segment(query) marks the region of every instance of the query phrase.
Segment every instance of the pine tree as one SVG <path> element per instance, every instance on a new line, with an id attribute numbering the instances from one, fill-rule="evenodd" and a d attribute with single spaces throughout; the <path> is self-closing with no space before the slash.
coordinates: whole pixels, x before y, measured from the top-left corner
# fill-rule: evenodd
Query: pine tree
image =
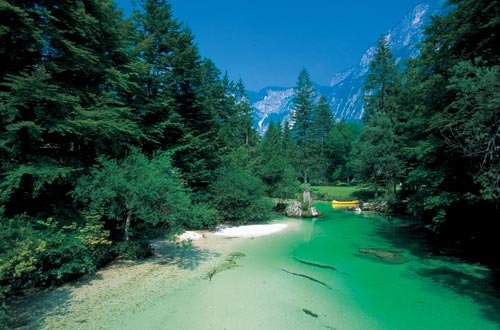
<path id="1" fill-rule="evenodd" d="M 8 1 L 2 0 L 0 3 L 0 61 L 3 65 L 0 68 L 0 79 L 3 80 L 7 74 L 15 74 L 29 69 L 41 61 L 41 50 L 43 47 L 42 28 L 36 24 L 36 18 L 40 15 L 36 12 L 43 9 L 41 8 L 37 9 L 35 5 L 38 1 Z"/>
<path id="2" fill-rule="evenodd" d="M 296 146 L 293 140 L 292 131 L 289 124 L 288 120 L 285 120 L 285 121 L 281 130 L 281 138 L 280 136 L 281 143 L 279 151 L 280 149 L 281 151 L 283 156 L 291 163 L 295 160 L 296 148 Z"/>
<path id="3" fill-rule="evenodd" d="M 373 184 L 377 193 L 380 186 L 384 187 L 386 194 L 391 186 L 395 189 L 397 179 L 400 169 L 400 164 L 396 142 L 396 137 L 392 129 L 392 124 L 387 114 L 379 112 L 374 114 L 362 131 L 355 155 L 358 168 L 362 178 Z"/>
<path id="4" fill-rule="evenodd" d="M 323 95 L 321 95 L 316 106 L 314 113 L 314 122 L 313 120 L 316 136 L 316 140 L 318 141 L 320 149 L 320 153 L 324 154 L 326 143 L 327 138 L 330 131 L 334 124 L 332 113 L 327 98 Z"/>
<path id="5" fill-rule="evenodd" d="M 366 125 L 362 131 L 357 151 L 355 155 L 357 164 L 363 178 L 374 184 L 376 189 L 381 183 L 387 193 L 390 183 L 394 187 L 400 172 L 400 157 L 398 150 L 395 129 L 400 119 L 399 108 L 401 89 L 401 79 L 398 67 L 388 46 L 387 38 L 383 36 L 378 42 L 375 56 L 370 65 L 369 73 L 364 88 L 366 92 L 364 119 Z"/>
<path id="6" fill-rule="evenodd" d="M 299 186 L 298 176 L 295 170 L 287 158 L 282 146 L 282 135 L 280 126 L 271 121 L 256 153 L 258 158 L 257 171 L 258 175 L 266 185 L 266 192 L 269 197 L 281 199 L 294 198 Z"/>
<path id="7" fill-rule="evenodd" d="M 293 131 L 295 140 L 299 146 L 305 146 L 309 144 L 313 137 L 312 127 L 313 117 L 314 99 L 315 91 L 311 80 L 309 74 L 306 69 L 301 69 L 294 92 L 294 96 L 292 102 L 292 119 L 291 124 Z"/>
<path id="8" fill-rule="evenodd" d="M 397 98 L 400 92 L 400 78 L 397 65 L 388 44 L 387 38 L 384 35 L 378 42 L 374 59 L 370 64 L 370 69 L 364 86 L 366 94 L 365 99 L 364 117 L 365 123 L 369 121 L 371 116 L 378 112 L 383 112 L 389 115 L 392 120 L 397 116 Z"/>
<path id="9" fill-rule="evenodd" d="M 130 42 L 132 61 L 130 65 L 130 78 L 131 84 L 130 88 L 124 91 L 138 123 L 143 133 L 142 149 L 150 154 L 154 150 L 167 148 L 177 144 L 183 133 L 183 128 L 174 97 L 173 59 L 176 39 L 181 25 L 172 16 L 170 5 L 163 1 L 148 0 L 142 3 L 142 10 L 135 10 L 132 17 L 130 31 L 132 35 Z"/>
<path id="10" fill-rule="evenodd" d="M 123 81 L 122 70 L 127 60 L 122 41 L 120 17 L 111 1 L 65 2 L 55 1 L 33 2 L 24 3 L 24 18 L 33 24 L 22 25 L 19 35 L 39 35 L 44 46 L 34 50 L 33 43 L 15 45 L 27 48 L 18 52 L 33 54 L 32 58 L 39 58 L 41 62 L 31 66 L 20 66 L 17 58 L 12 59 L 22 71 L 13 72 L 5 77 L 1 85 L 0 104 L 0 157 L 2 161 L 2 173 L 1 200 L 8 214 L 27 212 L 31 214 L 65 212 L 74 209 L 67 194 L 79 172 L 92 164 L 99 154 L 120 155 L 140 134 L 131 120 L 129 110 L 117 95 L 117 84 Z"/>
<path id="11" fill-rule="evenodd" d="M 428 37 L 424 44 L 420 63 L 431 75 L 425 83 L 433 83 L 433 87 L 439 93 L 428 103 L 429 111 L 429 119 L 431 126 L 438 136 L 443 137 L 443 149 L 450 154 L 459 153 L 454 163 L 449 164 L 453 167 L 460 167 L 463 162 L 471 162 L 470 172 L 474 174 L 473 181 L 481 186 L 481 191 L 475 191 L 474 187 L 467 187 L 471 194 L 478 198 L 498 202 L 500 198 L 500 158 L 498 150 L 500 143 L 500 116 L 498 95 L 499 91 L 499 53 L 497 45 L 499 41 L 498 32 L 500 11 L 498 1 L 476 1 L 464 0 L 449 2 L 456 6 L 447 16 L 436 18 L 426 30 Z M 465 177 L 460 179 L 464 183 Z"/>
<path id="12" fill-rule="evenodd" d="M 449 2 L 454 5 L 446 16 L 434 18 L 426 30 L 426 38 L 421 46 L 421 55 L 409 62 L 402 78 L 402 83 L 393 106 L 385 107 L 392 123 L 392 130 L 396 136 L 399 159 L 403 163 L 401 175 L 402 185 L 401 197 L 408 201 L 408 210 L 414 215 L 433 222 L 436 230 L 444 228 L 451 229 L 456 233 L 470 231 L 469 226 L 456 221 L 452 224 L 446 220 L 480 212 L 488 214 L 487 218 L 494 214 L 500 190 L 498 170 L 499 166 L 498 148 L 500 117 L 498 109 L 498 48 L 493 45 L 498 42 L 498 1 L 480 1 L 462 0 Z M 379 100 L 369 98 L 377 95 L 381 85 L 371 85 L 376 87 L 368 98 L 367 106 L 380 104 Z M 378 106 L 367 110 L 367 115 L 372 110 L 382 108 Z"/>
<path id="13" fill-rule="evenodd" d="M 314 159 L 316 152 L 314 149 L 314 129 L 313 124 L 314 118 L 313 114 L 314 108 L 314 97 L 315 93 L 313 85 L 308 72 L 304 68 L 300 73 L 296 85 L 292 102 L 292 132 L 297 149 L 296 157 L 294 161 L 295 167 L 301 174 L 303 178 L 303 182 L 307 184 L 312 173 L 311 169 L 314 164 Z"/>
<path id="14" fill-rule="evenodd" d="M 341 121 L 334 124 L 333 125 L 327 137 L 326 146 L 326 150 L 325 150 L 328 163 L 328 173 L 331 175 L 329 179 L 345 181 L 349 184 L 354 174 L 350 165 L 351 161 L 351 157 L 355 143 L 359 137 L 361 127 L 352 123 L 346 123 L 345 121 Z"/>
<path id="15" fill-rule="evenodd" d="M 218 101 L 211 98 L 212 86 L 202 76 L 208 68 L 204 64 L 194 43 L 191 31 L 173 17 L 170 5 L 164 0 L 145 0 L 142 4 L 142 10 L 137 10 L 134 15 L 134 27 L 137 45 L 134 51 L 135 62 L 133 68 L 135 83 L 138 89 L 129 96 L 145 137 L 144 148 L 147 152 L 158 149 L 174 149 L 174 165 L 180 168 L 190 187 L 196 190 L 202 189 L 208 185 L 216 166 L 216 157 L 215 146 L 217 130 L 216 115 L 213 111 L 217 108 L 209 103 Z"/>

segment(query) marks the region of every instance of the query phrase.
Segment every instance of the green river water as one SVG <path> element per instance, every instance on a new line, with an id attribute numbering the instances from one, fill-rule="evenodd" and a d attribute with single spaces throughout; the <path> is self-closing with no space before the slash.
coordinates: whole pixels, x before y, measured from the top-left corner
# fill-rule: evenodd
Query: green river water
<path id="1" fill-rule="evenodd" d="M 419 243 L 397 228 L 397 224 L 376 216 L 355 215 L 346 211 L 332 210 L 328 203 L 319 203 L 318 207 L 326 216 L 317 220 L 295 220 L 288 229 L 279 234 L 247 240 L 238 245 L 237 251 L 245 253 L 245 257 L 237 260 L 239 267 L 216 274 L 211 281 L 199 280 L 165 297 L 146 310 L 136 314 L 125 324 L 128 329 L 335 329 L 341 330 L 358 329 L 436 329 L 443 330 L 472 329 L 477 330 L 500 329 L 500 304 L 489 281 L 490 271 L 484 266 L 468 264 L 452 258 L 432 256 L 419 247 Z M 359 257 L 358 250 L 365 247 L 398 249 L 408 261 L 397 265 Z M 302 263 L 297 260 L 333 266 L 337 269 Z"/>

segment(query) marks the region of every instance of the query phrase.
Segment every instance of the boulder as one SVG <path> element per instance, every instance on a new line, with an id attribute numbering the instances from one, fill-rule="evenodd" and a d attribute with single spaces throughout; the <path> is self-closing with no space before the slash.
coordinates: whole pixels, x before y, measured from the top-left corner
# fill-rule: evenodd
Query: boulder
<path id="1" fill-rule="evenodd" d="M 285 215 L 288 217 L 302 217 L 303 212 L 301 203 L 300 203 L 296 201 L 287 206 L 285 211 Z"/>

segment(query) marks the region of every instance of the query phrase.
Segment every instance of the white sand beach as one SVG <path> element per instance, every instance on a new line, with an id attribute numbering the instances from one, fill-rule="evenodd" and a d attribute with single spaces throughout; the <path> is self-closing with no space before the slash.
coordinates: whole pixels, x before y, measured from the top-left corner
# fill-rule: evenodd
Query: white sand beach
<path id="1" fill-rule="evenodd" d="M 197 240 L 201 238 L 202 238 L 202 234 L 192 231 L 185 231 L 185 232 L 181 234 L 176 236 L 176 241 L 179 242 L 191 240 Z"/>
<path id="2" fill-rule="evenodd" d="M 214 233 L 218 236 L 231 237 L 240 237 L 244 238 L 264 236 L 276 233 L 281 231 L 287 228 L 288 224 L 282 223 L 278 224 L 271 224 L 253 225 L 249 225 L 224 228 Z"/>

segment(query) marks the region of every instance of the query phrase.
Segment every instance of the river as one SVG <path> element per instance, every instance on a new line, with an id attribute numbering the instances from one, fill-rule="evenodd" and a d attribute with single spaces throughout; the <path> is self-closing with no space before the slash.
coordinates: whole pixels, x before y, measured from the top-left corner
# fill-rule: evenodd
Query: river
<path id="1" fill-rule="evenodd" d="M 177 287 L 166 294 L 159 294 L 163 286 L 154 287 L 155 299 L 142 306 L 140 298 L 132 303 L 142 307 L 132 313 L 117 309 L 111 317 L 99 318 L 100 313 L 109 313 L 106 301 L 95 307 L 94 316 L 79 324 L 72 324 L 70 328 L 135 329 L 261 329 L 277 330 L 308 329 L 368 330 L 373 329 L 437 329 L 441 330 L 472 329 L 476 330 L 500 329 L 500 300 L 496 297 L 497 289 L 492 285 L 490 270 L 485 266 L 467 263 L 455 258 L 433 255 L 422 242 L 403 229 L 399 221 L 390 221 L 375 215 L 357 215 L 347 211 L 332 209 L 328 203 L 317 203 L 319 209 L 325 216 L 316 220 L 286 220 L 290 225 L 288 229 L 278 234 L 252 239 L 242 239 L 230 246 L 233 251 L 225 251 L 226 255 L 230 252 L 242 252 L 245 256 L 236 260 L 237 267 L 215 274 L 210 281 L 205 276 L 207 268 L 194 267 L 186 271 L 200 274 L 189 281 L 180 281 Z M 393 263 L 373 255 L 359 253 L 367 248 L 388 251 L 402 258 Z M 54 315 L 46 318 L 45 323 L 55 325 L 50 319 L 70 317 L 71 309 L 66 316 Z M 136 286 L 138 290 L 147 290 L 143 283 Z M 92 324 L 92 319 L 100 321 Z"/>

